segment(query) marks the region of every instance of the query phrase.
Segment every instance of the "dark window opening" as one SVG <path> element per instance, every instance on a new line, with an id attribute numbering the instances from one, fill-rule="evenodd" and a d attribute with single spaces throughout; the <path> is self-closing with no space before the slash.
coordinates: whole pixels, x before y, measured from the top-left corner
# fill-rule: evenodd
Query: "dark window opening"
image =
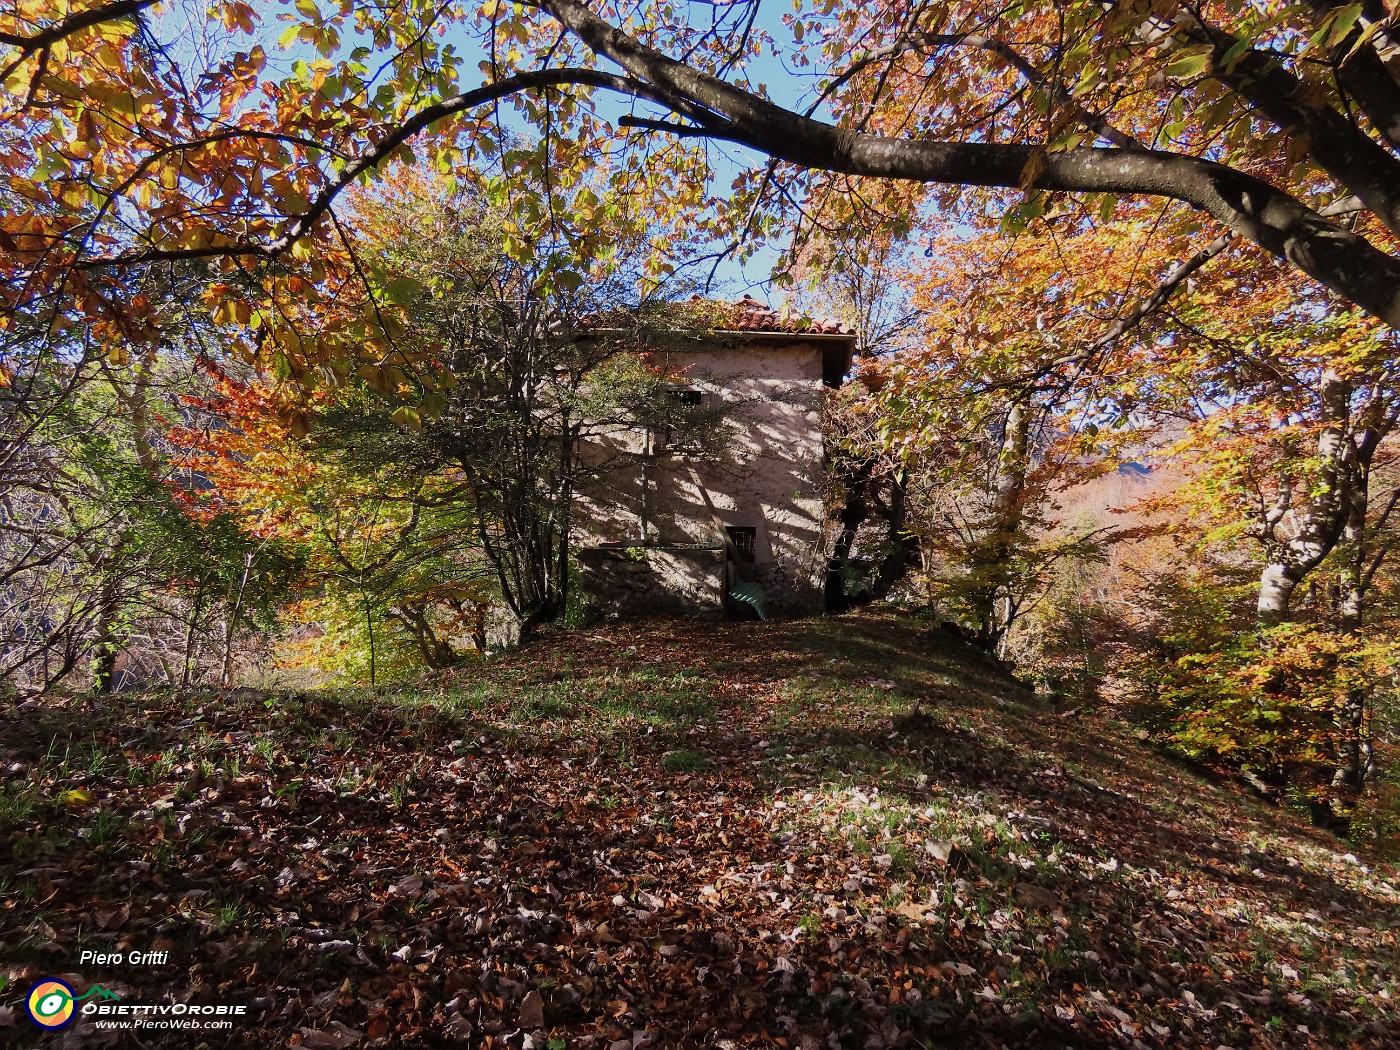
<path id="1" fill-rule="evenodd" d="M 727 526 L 726 530 L 738 558 L 741 562 L 754 563 L 756 555 L 756 527 L 734 526 Z"/>
<path id="2" fill-rule="evenodd" d="M 695 446 L 697 442 L 690 433 L 694 425 L 693 411 L 703 406 L 703 392 L 697 389 L 675 389 L 666 391 L 667 397 L 671 404 L 671 417 L 657 432 L 657 447 L 662 448 L 682 449 Z"/>

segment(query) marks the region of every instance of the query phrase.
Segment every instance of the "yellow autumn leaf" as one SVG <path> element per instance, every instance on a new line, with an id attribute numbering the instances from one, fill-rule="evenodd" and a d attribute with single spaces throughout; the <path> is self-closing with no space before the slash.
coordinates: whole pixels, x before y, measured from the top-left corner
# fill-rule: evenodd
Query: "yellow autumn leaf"
<path id="1" fill-rule="evenodd" d="M 61 793 L 58 797 L 59 804 L 75 808 L 89 805 L 94 799 L 90 792 L 82 788 L 71 788 Z"/>

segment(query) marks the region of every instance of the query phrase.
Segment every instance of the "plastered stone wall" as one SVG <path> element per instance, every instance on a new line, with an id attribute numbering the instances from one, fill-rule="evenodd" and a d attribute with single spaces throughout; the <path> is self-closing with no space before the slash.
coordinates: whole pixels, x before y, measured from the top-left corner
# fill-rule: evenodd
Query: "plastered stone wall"
<path id="1" fill-rule="evenodd" d="M 594 547 L 580 550 L 577 559 L 581 575 L 580 581 L 593 614 L 605 619 L 624 619 L 647 615 L 722 615 L 726 576 L 726 555 L 723 550 L 675 549 L 659 547 L 633 548 Z"/>
<path id="2" fill-rule="evenodd" d="M 755 561 L 728 566 L 732 578 L 756 580 L 766 591 L 771 612 L 805 615 L 821 611 L 826 554 L 823 543 L 821 485 L 824 466 L 821 407 L 823 394 L 821 349 L 810 341 L 765 341 L 657 355 L 668 370 L 683 377 L 678 384 L 701 391 L 709 405 L 723 404 L 736 433 L 721 455 L 710 459 L 682 450 L 662 450 L 640 462 L 647 436 L 639 431 L 620 431 L 599 440 L 584 456 L 621 464 L 595 487 L 581 491 L 576 513 L 579 550 L 602 543 L 662 546 L 724 544 L 727 526 L 747 526 L 756 529 Z M 680 573 L 670 582 L 677 594 L 685 594 L 690 583 Z"/>

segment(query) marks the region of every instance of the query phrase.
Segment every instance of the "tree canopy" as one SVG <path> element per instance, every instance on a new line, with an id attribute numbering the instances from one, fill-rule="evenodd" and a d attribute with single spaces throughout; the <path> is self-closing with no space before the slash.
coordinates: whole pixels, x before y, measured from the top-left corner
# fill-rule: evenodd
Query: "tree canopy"
<path id="1" fill-rule="evenodd" d="M 1200 249 L 1218 255 L 1213 239 L 1256 245 L 1393 328 L 1400 325 L 1400 87 L 1394 72 L 1396 44 L 1383 7 L 1362 3 L 1062 4 L 800 3 L 779 19 L 756 3 L 722 5 L 542 3 L 215 3 L 206 18 L 144 0 L 52 3 L 28 0 L 6 11 L 0 29 L 7 209 L 0 235 L 8 333 L 93 322 L 129 339 L 152 338 L 162 323 L 161 307 L 117 275 L 158 262 L 205 259 L 225 277 L 207 292 L 211 308 L 249 330 L 243 346 L 304 383 L 316 366 L 393 351 L 395 311 L 409 291 L 356 258 L 344 234 L 344 191 L 410 152 L 446 173 L 483 168 L 548 176 L 517 218 L 520 252 L 556 221 L 563 194 L 588 230 L 587 214 L 643 192 L 661 215 L 711 205 L 707 217 L 683 220 L 739 241 L 773 227 L 814 192 L 871 180 L 907 183 L 888 213 L 901 222 L 929 205 L 919 186 L 995 187 L 1027 194 L 1019 207 L 1043 210 L 1045 194 L 1070 193 L 1090 212 L 1127 196 L 1185 203 L 1199 217 Z M 336 321 L 308 335 L 307 312 L 321 303 Z M 748 148 L 721 165 L 711 143 L 736 143 Z"/>

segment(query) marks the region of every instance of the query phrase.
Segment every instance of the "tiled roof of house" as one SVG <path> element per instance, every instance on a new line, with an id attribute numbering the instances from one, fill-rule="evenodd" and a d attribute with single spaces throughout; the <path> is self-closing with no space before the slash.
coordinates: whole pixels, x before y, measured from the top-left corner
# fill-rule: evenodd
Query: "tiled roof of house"
<path id="1" fill-rule="evenodd" d="M 722 322 L 729 330 L 766 333 L 811 334 L 856 336 L 855 330 L 835 320 L 806 317 L 796 313 L 781 313 L 746 294 L 742 299 L 732 302 L 714 302 L 726 320 Z M 692 302 L 704 301 L 698 296 L 693 296 Z"/>
<path id="2" fill-rule="evenodd" d="M 737 301 L 714 300 L 692 294 L 688 302 L 673 304 L 677 311 L 674 320 L 693 331 L 740 332 L 761 335 L 775 334 L 841 336 L 854 340 L 857 334 L 855 329 L 832 319 L 811 317 L 789 310 L 778 311 L 747 294 Z M 577 324 L 582 331 L 599 331 L 614 327 L 627 327 L 633 316 L 622 311 L 609 311 L 586 315 Z"/>
<path id="3" fill-rule="evenodd" d="M 802 346 L 803 336 L 822 337 L 820 350 L 823 383 L 832 387 L 840 386 L 851 365 L 856 346 L 856 330 L 835 321 L 805 317 L 799 314 L 776 311 L 748 295 L 737 301 L 723 302 L 695 295 L 686 303 L 677 303 L 675 320 L 687 326 L 692 336 L 707 344 L 742 342 L 746 336 L 792 335 L 791 346 Z M 636 316 L 613 312 L 588 315 L 579 322 L 579 332 L 600 334 L 610 331 L 623 332 Z M 705 339 L 704 332 L 710 332 L 716 339 Z"/>

